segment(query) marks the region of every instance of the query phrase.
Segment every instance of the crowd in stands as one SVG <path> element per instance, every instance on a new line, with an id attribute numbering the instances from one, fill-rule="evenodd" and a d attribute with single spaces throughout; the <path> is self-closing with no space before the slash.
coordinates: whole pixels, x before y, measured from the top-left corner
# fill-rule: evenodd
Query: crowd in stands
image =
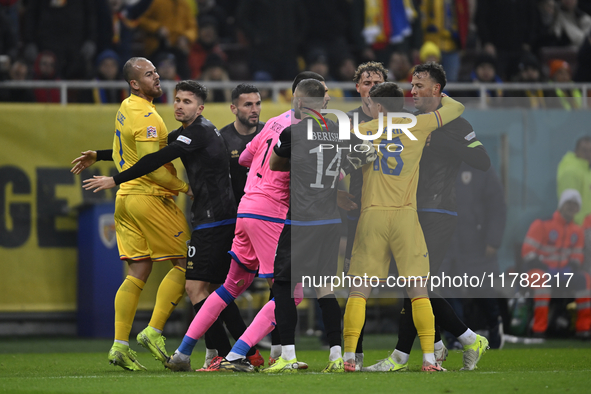
<path id="1" fill-rule="evenodd" d="M 300 71 L 306 69 L 320 73 L 329 81 L 350 81 L 357 65 L 368 60 L 380 61 L 389 68 L 391 80 L 408 82 L 414 64 L 430 60 L 438 61 L 445 67 L 448 82 L 591 82 L 591 45 L 591 0 L 255 0 L 0 0 L 0 80 L 121 80 L 121 66 L 131 56 L 145 56 L 156 64 L 163 80 L 196 79 L 207 81 L 245 80 L 260 81 L 290 81 Z M 532 105 L 544 106 L 543 96 L 559 97 L 561 107 L 571 109 L 581 105 L 581 91 L 550 90 L 513 92 L 512 95 L 529 97 Z M 59 90 L 39 89 L 29 93 L 3 88 L 0 92 L 0 101 L 22 101 L 59 102 Z M 122 91 L 105 89 L 89 93 L 70 92 L 69 102 L 119 103 Z M 219 90 L 212 95 L 212 101 L 227 101 L 229 92 Z M 500 90 L 486 90 L 489 97 L 504 96 Z M 343 92 L 345 97 L 358 95 L 355 91 Z M 170 98 L 162 97 L 159 102 L 170 102 Z"/>

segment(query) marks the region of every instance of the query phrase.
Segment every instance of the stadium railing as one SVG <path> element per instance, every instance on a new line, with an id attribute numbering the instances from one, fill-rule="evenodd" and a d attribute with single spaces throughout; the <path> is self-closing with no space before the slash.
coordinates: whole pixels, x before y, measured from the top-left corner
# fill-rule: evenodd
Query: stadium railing
<path id="1" fill-rule="evenodd" d="M 546 91 L 556 89 L 580 89 L 582 97 L 582 109 L 588 108 L 588 95 L 591 84 L 581 83 L 448 83 L 444 90 L 451 93 L 458 92 L 472 92 L 480 97 L 473 97 L 480 100 L 478 106 L 483 109 L 489 107 L 486 91 L 505 91 L 541 90 Z M 29 89 L 60 89 L 60 102 L 63 106 L 68 104 L 68 89 L 82 89 L 109 88 L 128 89 L 128 84 L 124 81 L 28 81 L 0 81 L 0 89 L 14 88 Z M 204 83 L 210 90 L 219 89 L 232 89 L 242 82 L 256 85 L 261 90 L 271 90 L 272 101 L 278 102 L 282 91 L 291 90 L 292 82 L 288 81 L 271 82 L 249 81 L 208 81 Z M 355 90 L 355 84 L 351 82 L 338 82 L 330 81 L 329 89 Z M 175 81 L 161 81 L 162 88 L 170 98 L 174 96 Z M 398 83 L 403 90 L 410 90 L 410 83 Z"/>

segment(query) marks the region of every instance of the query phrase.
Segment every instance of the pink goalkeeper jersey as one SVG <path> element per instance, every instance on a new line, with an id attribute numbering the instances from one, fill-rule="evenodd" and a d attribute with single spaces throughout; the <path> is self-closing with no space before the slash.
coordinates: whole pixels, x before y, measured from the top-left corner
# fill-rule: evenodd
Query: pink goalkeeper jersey
<path id="1" fill-rule="evenodd" d="M 272 218 L 284 220 L 288 211 L 290 190 L 289 191 L 290 172 L 272 171 L 269 167 L 270 157 L 282 131 L 292 123 L 292 111 L 290 110 L 274 118 L 269 119 L 261 131 L 245 148 L 253 155 L 243 196 L 238 207 L 238 217 L 245 216 L 240 214 L 259 215 Z"/>

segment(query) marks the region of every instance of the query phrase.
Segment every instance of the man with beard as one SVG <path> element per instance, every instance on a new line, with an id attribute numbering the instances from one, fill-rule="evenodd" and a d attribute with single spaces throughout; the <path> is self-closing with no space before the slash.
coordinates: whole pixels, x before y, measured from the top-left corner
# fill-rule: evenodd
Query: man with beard
<path id="1" fill-rule="evenodd" d="M 173 165 L 168 160 L 163 162 L 164 166 L 144 176 L 122 185 L 117 194 L 115 206 L 115 224 L 120 258 L 128 263 L 129 271 L 115 298 L 115 341 L 108 355 L 109 362 L 128 370 L 146 370 L 138 361 L 135 352 L 129 348 L 129 336 L 141 292 L 152 270 L 153 261 L 171 260 L 173 267 L 162 281 L 158 291 L 155 307 L 148 327 L 138 335 L 138 342 L 151 351 L 155 358 L 163 362 L 167 357 L 161 333 L 170 314 L 183 295 L 185 286 L 186 246 L 190 232 L 183 214 L 176 205 L 172 197 L 180 192 L 190 192 L 189 186 L 177 178 Z M 116 130 L 112 151 L 101 151 L 103 158 L 94 151 L 83 152 L 82 156 L 74 160 L 75 166 L 72 171 L 77 173 L 93 164 L 97 160 L 113 160 L 120 172 L 133 166 L 143 157 L 163 149 L 167 143 L 168 132 L 152 101 L 162 95 L 159 76 L 153 64 L 145 58 L 130 58 L 123 67 L 123 74 L 131 89 L 131 96 L 123 101 L 116 117 L 115 126 Z"/>
<path id="2" fill-rule="evenodd" d="M 220 132 L 226 145 L 230 159 L 230 171 L 233 190 L 237 205 L 238 205 L 244 193 L 244 187 L 246 183 L 248 168 L 240 165 L 238 159 L 246 147 L 261 130 L 266 123 L 259 121 L 261 109 L 261 99 L 259 91 L 255 86 L 248 84 L 239 84 L 232 92 L 232 103 L 230 107 L 233 113 L 236 117 L 235 121 L 220 129 Z"/>

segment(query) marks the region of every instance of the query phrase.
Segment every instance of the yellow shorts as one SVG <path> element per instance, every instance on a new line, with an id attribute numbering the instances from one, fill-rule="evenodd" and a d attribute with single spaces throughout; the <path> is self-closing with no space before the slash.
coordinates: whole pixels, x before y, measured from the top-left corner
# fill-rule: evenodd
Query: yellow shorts
<path id="1" fill-rule="evenodd" d="M 119 253 L 122 260 L 128 259 L 135 260 L 150 258 L 154 261 L 182 258 L 186 258 L 187 242 L 190 238 L 191 233 L 184 216 L 171 197 L 144 195 L 117 195 L 116 198 L 114 215 Z"/>
<path id="2" fill-rule="evenodd" d="M 416 210 L 410 209 L 382 210 L 370 209 L 362 211 L 357 228 L 352 253 L 349 276 L 376 276 L 381 280 L 385 280 L 388 275 L 391 256 L 394 256 L 400 276 L 406 277 L 413 276 L 427 277 L 429 270 L 429 261 L 427 248 Z"/>

